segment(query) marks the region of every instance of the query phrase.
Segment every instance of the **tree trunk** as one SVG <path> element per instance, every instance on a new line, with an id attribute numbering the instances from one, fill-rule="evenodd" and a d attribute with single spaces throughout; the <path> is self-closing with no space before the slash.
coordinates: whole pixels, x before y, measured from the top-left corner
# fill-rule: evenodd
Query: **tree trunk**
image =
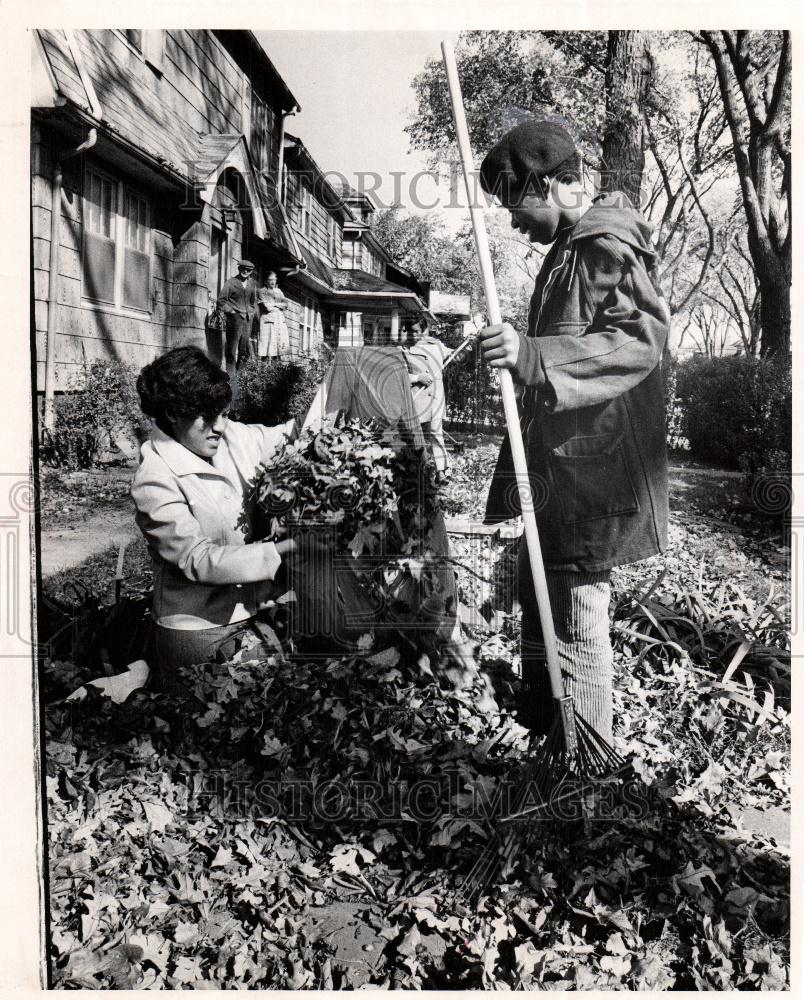
<path id="1" fill-rule="evenodd" d="M 652 61 L 648 46 L 648 32 L 628 31 L 609 31 L 605 81 L 606 105 L 606 122 L 602 147 L 603 170 L 601 177 L 601 187 L 604 192 L 624 191 L 636 206 L 640 206 L 642 176 L 644 168 L 644 153 L 642 111 L 650 85 Z"/>
<path id="2" fill-rule="evenodd" d="M 743 203 L 746 215 L 748 245 L 755 271 L 760 297 L 761 356 L 786 355 L 790 349 L 791 320 L 790 289 L 792 271 L 790 218 L 791 160 L 787 135 L 791 79 L 790 32 L 782 32 L 778 64 L 772 74 L 757 78 L 751 56 L 749 32 L 703 31 L 701 35 L 713 58 L 725 111 L 731 132 Z M 762 101 L 756 99 L 755 88 L 761 83 L 765 89 Z M 781 170 L 781 189 L 776 191 L 775 174 Z"/>
<path id="3" fill-rule="evenodd" d="M 784 273 L 784 268 L 775 267 L 766 269 L 757 269 L 757 276 L 760 292 L 759 310 L 761 331 L 760 356 L 764 357 L 773 355 L 782 356 L 789 352 L 791 340 L 791 325 L 790 276 Z"/>

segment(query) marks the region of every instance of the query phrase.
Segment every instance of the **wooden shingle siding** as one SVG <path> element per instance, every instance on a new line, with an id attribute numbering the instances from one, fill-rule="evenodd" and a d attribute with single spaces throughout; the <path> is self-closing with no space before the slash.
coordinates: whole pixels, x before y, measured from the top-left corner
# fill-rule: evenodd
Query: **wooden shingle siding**
<path id="1" fill-rule="evenodd" d="M 195 31 L 167 31 L 165 41 L 166 64 L 164 78 L 174 91 L 174 106 L 187 105 L 202 124 L 196 131 L 203 132 L 239 133 L 242 129 L 242 88 L 240 81 L 242 75 L 225 50 L 210 33 Z M 225 66 L 226 72 L 221 71 L 220 66 Z"/>
<path id="2" fill-rule="evenodd" d="M 40 30 L 39 35 L 47 57 L 58 76 L 60 88 L 66 97 L 88 110 L 89 106 L 88 98 L 63 32 L 54 30 Z"/>
<path id="3" fill-rule="evenodd" d="M 337 230 L 335 244 L 335 259 L 329 257 L 329 225 L 330 213 L 314 191 L 311 206 L 311 222 L 309 235 L 301 227 L 301 215 L 300 206 L 302 186 L 309 186 L 309 181 L 292 171 L 287 177 L 286 208 L 295 232 L 306 244 L 325 260 L 331 260 L 334 267 L 340 267 L 343 256 L 342 245 L 342 228 L 340 222 L 336 219 Z"/>
<path id="4" fill-rule="evenodd" d="M 146 63 L 112 30 L 81 31 L 76 34 L 88 74 L 92 81 L 102 110 L 103 120 L 122 135 L 153 155 L 160 156 L 176 167 L 195 157 L 197 134 L 185 115 L 179 114 L 164 97 L 162 81 Z"/>

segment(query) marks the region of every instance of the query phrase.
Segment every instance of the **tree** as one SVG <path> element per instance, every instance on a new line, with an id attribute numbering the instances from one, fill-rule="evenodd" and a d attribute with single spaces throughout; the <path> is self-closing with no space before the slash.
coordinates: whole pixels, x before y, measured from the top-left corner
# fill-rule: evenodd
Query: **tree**
<path id="1" fill-rule="evenodd" d="M 744 226 L 739 225 L 733 214 L 729 224 L 718 231 L 717 266 L 710 270 L 709 277 L 702 290 L 702 296 L 714 307 L 721 310 L 727 321 L 738 333 L 745 355 L 758 356 L 760 346 L 759 291 L 753 266 L 747 247 Z"/>
<path id="2" fill-rule="evenodd" d="M 650 98 L 644 110 L 645 137 L 647 146 L 647 195 L 642 206 L 643 213 L 656 227 L 656 251 L 659 262 L 658 275 L 672 314 L 678 314 L 692 308 L 717 259 L 716 234 L 724 216 L 731 212 L 733 197 L 733 157 L 716 77 L 698 46 L 690 51 L 690 39 L 678 33 L 662 36 L 659 47 L 669 58 L 672 72 L 657 60 Z"/>
<path id="3" fill-rule="evenodd" d="M 472 147 L 476 157 L 482 156 L 496 140 L 521 120 L 534 114 L 561 120 L 571 131 L 590 161 L 599 164 L 599 140 L 605 111 L 600 98 L 606 32 L 463 31 L 456 46 L 456 57 Z M 430 58 L 411 84 L 418 100 L 415 115 L 406 128 L 412 147 L 427 152 L 433 166 L 455 161 L 456 142 L 446 78 L 441 61 Z"/>
<path id="4" fill-rule="evenodd" d="M 470 295 L 473 312 L 483 312 L 484 304 L 482 282 L 471 229 L 468 225 L 454 235 L 449 234 L 443 221 L 438 215 L 405 215 L 398 204 L 377 213 L 372 220 L 372 231 L 397 262 L 421 280 L 430 282 L 435 290 Z M 515 236 L 502 212 L 492 210 L 487 215 L 487 229 L 502 313 L 510 321 L 521 316 L 521 293 L 523 280 L 534 275 L 533 249 L 527 240 Z"/>
<path id="5" fill-rule="evenodd" d="M 606 113 L 602 147 L 601 188 L 603 192 L 624 191 L 635 205 L 641 205 L 641 186 L 645 162 L 643 136 L 643 116 L 652 77 L 653 61 L 649 46 L 649 34 L 644 31 L 608 31 L 608 39 L 605 72 L 605 93 Z"/>
<path id="6" fill-rule="evenodd" d="M 395 260 L 421 280 L 429 282 L 443 292 L 466 293 L 470 291 L 470 281 L 468 274 L 472 266 L 464 246 L 449 237 L 442 219 L 437 215 L 407 215 L 403 213 L 400 205 L 396 204 L 387 209 L 379 211 L 372 217 L 372 231 Z"/>
<path id="7" fill-rule="evenodd" d="M 791 89 L 791 57 L 789 32 L 702 31 L 698 37 L 706 46 L 713 60 L 732 139 L 747 227 L 747 244 L 757 277 L 760 295 L 759 308 L 762 333 L 761 355 L 785 355 L 789 353 L 791 328 L 790 291 L 792 268 L 790 112 Z"/>

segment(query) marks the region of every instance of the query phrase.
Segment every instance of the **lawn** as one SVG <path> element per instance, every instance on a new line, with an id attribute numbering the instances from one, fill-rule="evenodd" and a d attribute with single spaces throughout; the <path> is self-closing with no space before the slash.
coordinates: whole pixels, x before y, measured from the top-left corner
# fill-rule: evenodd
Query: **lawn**
<path id="1" fill-rule="evenodd" d="M 476 858 L 493 853 L 500 803 L 529 757 L 527 732 L 517 723 L 515 705 L 519 685 L 515 612 L 504 586 L 512 542 L 492 543 L 483 562 L 453 539 L 468 625 L 480 670 L 458 672 L 408 661 L 395 649 L 368 649 L 345 659 L 304 662 L 276 657 L 208 665 L 189 678 L 198 700 L 192 707 L 143 689 L 118 706 L 96 695 L 67 703 L 64 696 L 91 676 L 86 664 L 50 660 L 45 666 L 52 981 L 57 988 L 268 988 L 787 989 L 789 914 L 789 642 L 787 541 L 780 525 L 758 518 L 735 476 L 673 460 L 670 547 L 666 556 L 618 571 L 614 579 L 617 746 L 632 763 L 628 807 L 602 799 L 573 839 L 536 820 L 517 827 L 513 850 L 488 884 L 466 883 Z M 495 442 L 472 440 L 455 460 L 444 508 L 453 517 L 477 518 L 495 454 Z M 100 548 L 85 564 L 45 581 L 45 592 L 65 602 L 75 577 L 109 600 L 118 550 Z M 87 519 L 106 507 L 125 516 L 120 495 L 89 500 L 77 481 L 59 482 L 43 512 L 44 533 L 60 530 L 59 497 L 71 492 Z M 140 541 L 127 547 L 127 590 L 133 596 L 149 579 Z"/>

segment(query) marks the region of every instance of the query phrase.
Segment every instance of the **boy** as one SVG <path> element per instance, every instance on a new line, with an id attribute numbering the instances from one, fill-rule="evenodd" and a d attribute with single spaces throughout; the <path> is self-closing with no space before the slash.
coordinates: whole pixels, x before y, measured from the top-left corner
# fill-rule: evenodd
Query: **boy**
<path id="1" fill-rule="evenodd" d="M 583 189 L 581 159 L 568 132 L 555 123 L 530 121 L 513 128 L 487 155 L 481 167 L 481 184 L 486 192 L 498 196 L 512 216 L 512 225 L 538 244 L 552 244 L 536 280 L 526 333 L 504 323 L 482 329 L 479 340 L 485 361 L 493 367 L 506 368 L 523 388 L 520 413 L 562 669 L 578 713 L 611 743 L 613 658 L 609 635 L 610 572 L 613 567 L 660 553 L 666 545 L 668 505 L 663 391 L 659 366 L 669 329 L 669 312 L 648 275 L 655 257 L 649 242 L 650 227 L 621 192 L 592 201 Z M 547 732 L 555 711 L 547 676 L 531 573 L 524 538 L 519 551 L 519 594 L 522 607 L 522 665 L 527 696 L 526 719 L 535 732 Z M 509 443 L 505 438 L 487 501 L 486 523 L 496 523 L 520 513 Z"/>

